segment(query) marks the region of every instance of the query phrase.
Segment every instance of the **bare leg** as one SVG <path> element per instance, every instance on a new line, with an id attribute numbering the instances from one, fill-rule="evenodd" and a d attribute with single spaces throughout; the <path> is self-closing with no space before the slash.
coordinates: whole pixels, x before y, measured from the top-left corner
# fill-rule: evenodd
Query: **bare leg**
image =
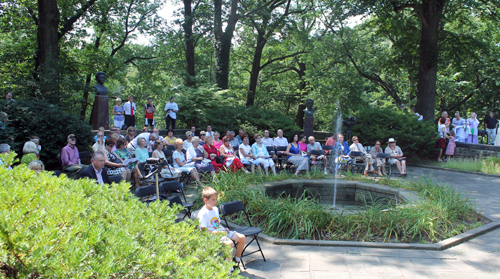
<path id="1" fill-rule="evenodd" d="M 271 168 L 273 172 L 274 175 L 276 175 L 276 169 L 274 164 Z"/>
<path id="2" fill-rule="evenodd" d="M 198 181 L 200 180 L 199 175 L 196 169 L 193 169 L 190 173 L 191 176 L 193 180 Z"/>
<path id="3" fill-rule="evenodd" d="M 236 252 L 235 256 L 239 258 L 241 258 L 242 253 L 245 245 L 246 239 L 247 238 L 243 235 L 238 233 L 234 233 L 230 240 L 232 240 L 237 242 L 236 247 Z"/>
<path id="4" fill-rule="evenodd" d="M 403 175 L 404 174 L 406 174 L 406 160 L 405 160 L 401 162 L 401 167 Z"/>
<path id="5" fill-rule="evenodd" d="M 128 169 L 124 169 L 124 170 L 121 175 L 123 179 L 127 182 L 130 182 L 131 174 L 130 170 Z"/>
<path id="6" fill-rule="evenodd" d="M 439 151 L 438 160 L 439 161 L 443 161 L 441 159 L 443 151 L 442 147 Z"/>
<path id="7" fill-rule="evenodd" d="M 255 165 L 252 164 L 251 166 L 251 170 L 252 174 L 255 174 Z"/>
<path id="8" fill-rule="evenodd" d="M 401 165 L 401 162 L 398 160 L 397 159 L 396 164 L 397 168 L 400 173 L 404 173 L 402 171 Z"/>

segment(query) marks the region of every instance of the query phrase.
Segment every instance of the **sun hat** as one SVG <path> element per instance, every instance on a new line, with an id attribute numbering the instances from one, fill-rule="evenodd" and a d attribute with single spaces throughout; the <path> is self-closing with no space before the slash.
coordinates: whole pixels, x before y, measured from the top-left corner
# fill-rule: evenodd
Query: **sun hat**
<path id="1" fill-rule="evenodd" d="M 394 142 L 395 144 L 396 140 L 393 138 L 389 138 L 388 143 L 390 143 Z"/>

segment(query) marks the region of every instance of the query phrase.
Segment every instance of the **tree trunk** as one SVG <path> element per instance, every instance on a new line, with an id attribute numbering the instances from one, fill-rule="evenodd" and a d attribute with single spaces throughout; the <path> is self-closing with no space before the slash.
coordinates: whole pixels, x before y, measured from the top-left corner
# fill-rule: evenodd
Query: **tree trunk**
<path id="1" fill-rule="evenodd" d="M 185 17 L 184 23 L 182 26 L 184 30 L 185 47 L 185 51 L 187 71 L 188 76 L 186 78 L 186 86 L 190 87 L 195 86 L 195 81 L 194 79 L 196 75 L 195 72 L 195 49 L 194 44 L 192 27 L 193 23 L 193 18 L 191 4 L 192 6 L 192 0 L 184 0 L 184 19 Z"/>
<path id="2" fill-rule="evenodd" d="M 92 75 L 93 74 L 88 74 L 86 78 L 86 80 L 83 95 L 83 100 L 81 106 L 80 118 L 83 122 L 85 119 L 86 115 L 86 111 L 88 104 L 88 99 L 90 86 Z"/>
<path id="3" fill-rule="evenodd" d="M 431 121 L 434 119 L 436 95 L 437 68 L 438 58 L 438 36 L 440 24 L 440 20 L 443 15 L 443 9 L 445 0 L 438 0 L 434 1 L 428 0 L 424 0 L 420 13 L 421 21 L 421 31 L 419 68 L 417 90 L 417 95 L 416 112 L 422 114 L 425 120 Z"/>
<path id="4" fill-rule="evenodd" d="M 259 32 L 257 39 L 257 42 L 253 60 L 249 87 L 247 97 L 246 106 L 248 107 L 254 105 L 259 74 L 261 69 L 261 62 L 262 54 L 264 47 L 268 40 Z"/>
<path id="5" fill-rule="evenodd" d="M 301 80 L 299 84 L 299 99 L 298 97 L 299 104 L 296 117 L 296 125 L 302 129 L 303 129 L 304 123 L 304 111 L 303 111 L 306 107 L 305 103 L 303 99 L 303 98 L 305 94 L 306 83 L 304 79 L 306 68 L 306 63 L 302 63 L 298 62 L 299 68 L 299 72 L 298 72 L 300 80 Z"/>
<path id="6" fill-rule="evenodd" d="M 49 94 L 49 96 L 59 91 L 59 70 L 58 66 L 59 56 L 59 48 L 58 43 L 59 39 L 58 35 L 60 18 L 60 13 L 57 4 L 57 0 L 38 0 L 38 21 L 37 38 L 38 44 L 37 57 L 35 61 L 38 66 L 36 70 L 39 74 L 39 78 L 42 92 L 44 95 Z"/>
<path id="7" fill-rule="evenodd" d="M 230 56 L 231 42 L 236 24 L 238 20 L 237 11 L 238 0 L 231 0 L 231 8 L 228 21 L 224 32 L 222 32 L 222 0 L 213 0 L 214 8 L 214 24 L 215 46 L 215 81 L 218 87 L 222 89 L 228 89 L 229 67 L 229 60 Z"/>

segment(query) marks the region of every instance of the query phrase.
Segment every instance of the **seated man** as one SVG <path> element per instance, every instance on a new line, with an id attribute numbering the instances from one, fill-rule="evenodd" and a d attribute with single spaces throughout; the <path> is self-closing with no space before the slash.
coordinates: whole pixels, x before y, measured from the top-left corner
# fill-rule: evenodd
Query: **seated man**
<path id="1" fill-rule="evenodd" d="M 353 151 L 357 151 L 362 153 L 363 155 L 354 158 L 354 162 L 359 161 L 361 161 L 365 163 L 365 165 L 364 176 L 368 176 L 369 169 L 371 173 L 374 173 L 373 166 L 373 161 L 371 155 L 372 154 L 366 153 L 365 147 L 364 149 L 363 145 L 359 142 L 359 140 L 357 136 L 353 136 L 352 140 L 353 144 L 350 146 L 350 150 Z"/>
<path id="2" fill-rule="evenodd" d="M 324 172 L 326 176 L 328 174 L 327 169 L 327 157 L 323 155 L 317 156 L 319 155 L 311 155 L 310 152 L 312 150 L 322 150 L 322 149 L 321 145 L 317 142 L 315 142 L 315 140 L 314 136 L 311 136 L 308 138 L 309 144 L 307 144 L 307 152 L 310 157 L 312 165 L 313 164 L 315 164 L 317 160 L 323 160 L 324 164 Z"/>
<path id="3" fill-rule="evenodd" d="M 80 179 L 87 177 L 91 179 L 95 179 L 98 184 L 110 184 L 110 181 L 105 168 L 104 169 L 105 161 L 106 156 L 102 150 L 99 150 L 93 154 L 92 159 L 92 164 L 83 169 L 79 175 Z"/>
<path id="4" fill-rule="evenodd" d="M 61 157 L 61 161 L 63 170 L 69 178 L 76 179 L 80 173 L 87 165 L 82 165 L 80 160 L 78 148 L 76 146 L 76 137 L 74 134 L 70 134 L 67 138 L 68 144 L 62 148 Z"/>
<path id="5" fill-rule="evenodd" d="M 124 138 L 123 134 L 122 136 L 121 133 L 121 128 L 119 127 L 111 127 L 110 130 L 110 137 L 114 134 L 118 134 L 120 138 Z"/>
<path id="6" fill-rule="evenodd" d="M 288 146 L 288 142 L 287 138 L 283 136 L 283 132 L 280 128 L 278 131 L 277 129 L 277 136 L 273 141 L 273 145 L 275 149 L 276 151 L 278 147 L 284 147 Z M 283 167 L 282 161 L 280 160 L 282 156 L 284 156 L 285 151 L 277 151 L 277 156 L 280 169 L 284 168 Z"/>

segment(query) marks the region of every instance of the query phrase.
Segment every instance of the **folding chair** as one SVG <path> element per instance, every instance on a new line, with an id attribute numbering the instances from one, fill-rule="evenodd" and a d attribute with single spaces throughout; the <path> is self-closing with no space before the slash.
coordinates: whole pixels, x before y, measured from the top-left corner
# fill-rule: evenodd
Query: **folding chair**
<path id="1" fill-rule="evenodd" d="M 184 202 L 180 201 L 184 207 L 186 211 L 186 215 L 183 218 L 186 216 L 190 217 L 191 215 L 191 208 L 193 207 L 193 203 L 188 203 L 183 190 L 183 186 L 181 185 L 179 181 L 167 181 L 160 184 L 160 192 L 165 192 L 170 194 L 173 193 L 178 193 L 183 196 Z"/>
<path id="2" fill-rule="evenodd" d="M 176 204 L 178 204 L 182 206 L 186 212 L 186 214 L 181 218 L 177 218 L 175 219 L 175 223 L 177 223 L 185 219 L 186 215 L 187 216 L 191 218 L 191 214 L 190 209 L 186 208 L 183 203 L 180 197 L 178 196 L 172 196 L 167 198 L 168 202 L 169 200 L 169 206 L 172 207 Z M 189 216 L 188 214 L 189 212 Z"/>
<path id="3" fill-rule="evenodd" d="M 167 145 L 166 150 L 171 150 L 172 152 L 175 151 L 176 147 L 175 149 L 175 145 Z"/>
<path id="4" fill-rule="evenodd" d="M 365 166 L 366 168 L 366 163 L 356 163 L 355 160 L 356 162 L 355 158 L 358 157 L 363 156 L 363 152 L 359 151 L 351 151 L 349 155 L 351 159 L 350 164 L 351 168 L 351 172 L 364 172 Z"/>
<path id="5" fill-rule="evenodd" d="M 389 160 L 391 157 L 392 156 L 388 153 L 377 153 L 377 158 L 381 158 L 386 159 L 385 169 L 386 168 L 388 168 L 388 177 L 390 178 L 392 176 L 391 165 L 389 161 Z"/>
<path id="6" fill-rule="evenodd" d="M 123 179 L 124 178 L 120 175 L 116 175 L 112 176 L 109 176 L 109 179 L 111 183 L 120 183 Z"/>
<path id="7" fill-rule="evenodd" d="M 285 152 L 287 150 L 287 146 L 278 146 L 276 151 L 277 157 L 277 162 L 279 166 L 279 170 L 283 170 L 284 168 L 283 160 L 286 161 L 286 155 L 279 153 L 281 152 Z"/>
<path id="8" fill-rule="evenodd" d="M 157 194 L 156 193 L 156 186 L 154 185 L 147 185 L 147 186 L 136 188 L 135 192 L 135 196 L 139 198 L 140 199 L 144 197 L 145 197 Z M 148 204 L 155 201 L 156 200 L 150 199 L 146 200 L 144 200 L 142 201 Z M 160 195 L 160 200 L 163 200 L 167 198 L 161 194 Z"/>
<path id="9" fill-rule="evenodd" d="M 317 155 L 318 157 L 322 155 L 325 155 L 325 151 L 323 150 L 311 150 L 310 153 L 312 155 Z M 325 164 L 324 163 L 323 160 L 316 160 L 316 164 L 315 164 L 316 166 L 321 165 Z M 314 166 L 311 162 L 310 168 L 311 167 Z"/>
<path id="10" fill-rule="evenodd" d="M 220 206 L 222 217 L 226 224 L 226 227 L 229 227 L 228 222 L 226 216 L 228 216 L 238 212 L 243 211 L 249 226 L 247 227 L 241 227 L 235 230 L 237 232 L 244 235 L 247 237 L 251 236 L 252 238 L 250 242 L 244 247 L 241 258 L 241 262 L 244 268 L 246 269 L 245 265 L 243 261 L 243 257 L 259 252 L 260 252 L 264 261 L 266 261 L 261 247 L 257 237 L 260 232 L 261 234 L 262 229 L 255 227 L 251 227 L 251 223 L 245 208 L 241 201 L 233 201 L 225 203 Z M 245 254 L 247 247 L 255 240 L 257 244 L 259 249 L 249 253 Z"/>
<path id="11" fill-rule="evenodd" d="M 333 175 L 334 174 L 335 160 L 334 151 L 334 146 L 328 145 L 322 145 L 322 148 L 325 152 L 327 159 L 328 166 L 330 166 L 330 173 L 331 171 Z"/>

